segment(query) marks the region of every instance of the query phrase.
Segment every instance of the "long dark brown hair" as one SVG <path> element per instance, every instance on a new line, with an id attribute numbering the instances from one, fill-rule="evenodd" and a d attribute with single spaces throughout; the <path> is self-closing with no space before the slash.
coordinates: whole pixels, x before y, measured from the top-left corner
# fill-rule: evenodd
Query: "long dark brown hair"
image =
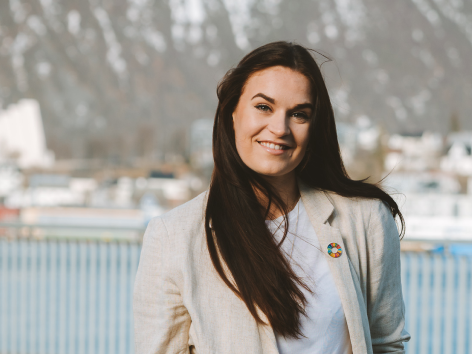
<path id="1" fill-rule="evenodd" d="M 310 82 L 314 107 L 307 150 L 303 159 L 296 169 L 296 176 L 311 187 L 326 191 L 331 191 L 346 197 L 377 198 L 387 203 L 394 218 L 399 215 L 404 233 L 404 220 L 396 202 L 378 184 L 364 182 L 368 179 L 352 180 L 347 174 L 340 153 L 332 105 L 319 67 L 309 50 L 297 44 L 280 41 L 267 44 L 254 50 L 245 56 L 236 67 L 228 71 L 217 87 L 218 104 L 213 127 L 213 146 L 214 166 L 205 214 L 205 228 L 208 248 L 213 265 L 220 276 L 230 289 L 245 302 L 250 312 L 258 323 L 264 323 L 258 313 L 257 307 L 265 314 L 274 331 L 286 337 L 298 338 L 302 335 L 300 327 L 300 316 L 305 314 L 306 300 L 300 287 L 308 288 L 294 272 L 275 239 L 267 227 L 265 221 L 273 202 L 285 215 L 289 212 L 288 207 L 274 189 L 257 173 L 244 164 L 237 151 L 232 121 L 232 116 L 247 80 L 255 72 L 275 66 L 287 67 L 306 76 Z M 254 189 L 264 194 L 268 201 L 265 212 L 261 212 L 261 205 Z M 285 237 L 288 229 L 288 217 L 284 215 Z"/>

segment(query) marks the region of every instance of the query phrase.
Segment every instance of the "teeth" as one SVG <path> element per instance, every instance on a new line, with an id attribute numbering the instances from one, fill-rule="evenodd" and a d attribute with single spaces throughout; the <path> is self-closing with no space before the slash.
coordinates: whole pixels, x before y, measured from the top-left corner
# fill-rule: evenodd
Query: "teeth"
<path id="1" fill-rule="evenodd" d="M 260 142 L 260 144 L 266 147 L 277 150 L 282 150 L 285 148 L 281 145 L 277 145 L 272 143 L 263 142 Z"/>

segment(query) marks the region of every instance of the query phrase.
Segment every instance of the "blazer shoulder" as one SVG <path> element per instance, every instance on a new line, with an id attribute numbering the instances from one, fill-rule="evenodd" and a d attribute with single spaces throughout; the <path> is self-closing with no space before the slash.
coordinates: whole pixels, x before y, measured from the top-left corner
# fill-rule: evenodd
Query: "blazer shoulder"
<path id="1" fill-rule="evenodd" d="M 391 213 L 387 203 L 379 199 L 374 198 L 354 197 L 348 197 L 342 196 L 330 191 L 325 194 L 334 207 L 334 219 L 342 219 L 345 221 L 348 219 L 357 223 L 362 222 L 366 228 L 371 224 L 373 220 L 380 217 L 387 218 Z"/>
<path id="2" fill-rule="evenodd" d="M 205 208 L 208 195 L 208 190 L 204 191 L 192 199 L 180 205 L 161 215 L 155 218 L 160 218 L 168 229 L 172 229 L 176 227 L 193 224 L 203 223 L 204 215 Z"/>
<path id="3" fill-rule="evenodd" d="M 355 197 L 349 197 L 343 196 L 331 191 L 326 191 L 326 196 L 331 202 L 335 208 L 354 210 L 359 210 L 369 214 L 371 208 L 373 204 L 381 200 L 371 198 Z"/>

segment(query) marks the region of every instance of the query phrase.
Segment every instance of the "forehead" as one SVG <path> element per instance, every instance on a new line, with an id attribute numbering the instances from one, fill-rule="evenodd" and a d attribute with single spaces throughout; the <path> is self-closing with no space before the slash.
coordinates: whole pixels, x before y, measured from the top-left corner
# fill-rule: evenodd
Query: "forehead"
<path id="1" fill-rule="evenodd" d="M 279 66 L 275 66 L 257 72 L 251 75 L 246 82 L 242 96 L 247 96 L 244 98 L 249 98 L 258 93 L 262 93 L 277 100 L 283 98 L 307 101 L 311 101 L 311 87 L 310 82 L 306 76 L 296 71 L 286 67 Z"/>

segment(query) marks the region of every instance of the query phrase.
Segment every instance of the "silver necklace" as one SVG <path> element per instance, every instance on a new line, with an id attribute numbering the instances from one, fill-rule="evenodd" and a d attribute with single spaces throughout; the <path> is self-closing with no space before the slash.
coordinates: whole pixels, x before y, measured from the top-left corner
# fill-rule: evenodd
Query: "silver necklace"
<path id="1" fill-rule="evenodd" d="M 294 248 L 295 241 L 297 236 L 298 229 L 299 213 L 299 205 L 300 201 L 298 201 L 297 206 L 297 214 L 296 229 L 294 235 L 293 233 L 294 237 L 292 243 L 292 247 L 290 255 L 290 258 L 293 259 L 292 256 Z"/>
<path id="2" fill-rule="evenodd" d="M 294 247 L 294 246 L 297 235 L 296 235 L 298 231 L 299 213 L 299 208 L 300 198 L 297 203 L 297 218 L 295 232 L 293 233 L 289 231 L 287 232 L 289 233 L 293 235 L 294 235 L 293 241 L 290 242 L 292 242 L 292 246 L 290 255 L 290 259 L 294 259 L 292 258 Z M 282 220 L 278 226 L 277 225 L 277 230 L 280 229 L 281 225 L 283 221 Z"/>
<path id="3" fill-rule="evenodd" d="M 306 243 L 319 250 L 320 252 L 321 250 L 321 248 L 314 245 L 310 242 L 308 242 L 305 238 L 298 235 L 299 212 L 299 207 L 300 199 L 299 200 L 297 203 L 297 218 L 295 232 L 293 233 L 289 231 L 287 232 L 294 236 L 293 238 L 291 251 L 290 254 L 290 259 L 294 260 L 293 259 L 292 255 L 293 255 L 295 241 L 299 238 Z M 281 226 L 283 221 L 279 223 L 276 230 L 279 230 Z"/>

